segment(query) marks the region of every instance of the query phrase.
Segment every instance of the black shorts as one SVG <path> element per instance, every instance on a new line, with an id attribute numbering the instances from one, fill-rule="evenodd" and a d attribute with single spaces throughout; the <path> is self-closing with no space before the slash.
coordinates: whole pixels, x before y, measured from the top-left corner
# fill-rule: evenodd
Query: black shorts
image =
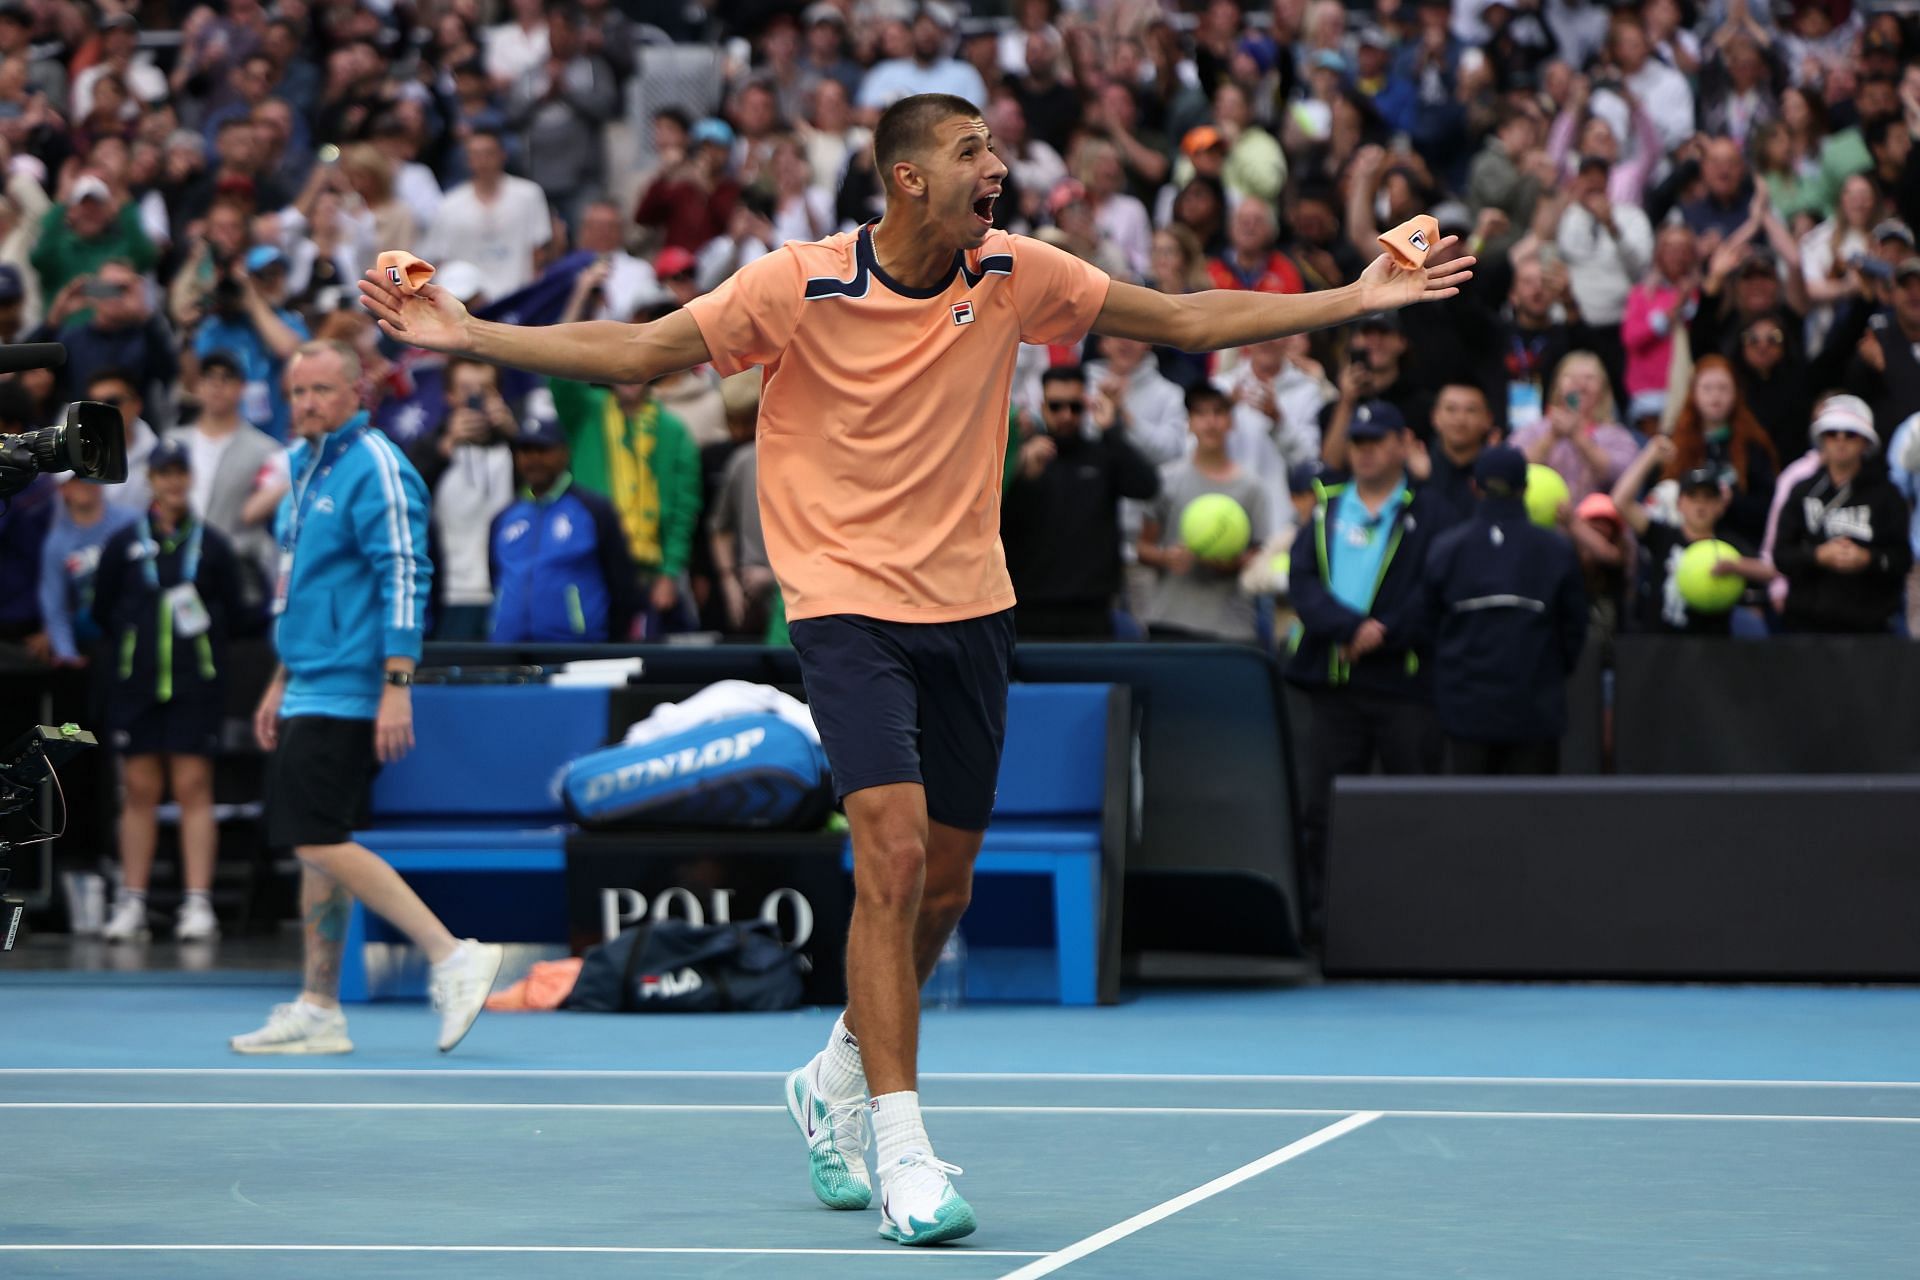
<path id="1" fill-rule="evenodd" d="M 789 631 L 799 662 L 809 704 L 841 798 L 864 788 L 898 782 L 922 783 L 930 820 L 964 830 L 985 830 L 992 812 L 1005 733 L 1007 693 L 1015 634 L 1011 609 L 990 616 L 945 623 L 897 623 L 855 615 L 834 615 L 792 622 Z"/>
<path id="2" fill-rule="evenodd" d="M 115 714 L 110 717 L 110 743 L 122 756 L 173 755 L 212 757 L 218 753 L 225 709 L 217 689 L 210 695 L 177 697 L 165 703 L 152 703 L 129 714 Z"/>
<path id="3" fill-rule="evenodd" d="M 268 846 L 278 848 L 335 844 L 349 841 L 353 830 L 368 825 L 371 782 L 379 769 L 372 721 L 300 716 L 281 722 L 279 740 L 269 762 L 264 803 Z"/>

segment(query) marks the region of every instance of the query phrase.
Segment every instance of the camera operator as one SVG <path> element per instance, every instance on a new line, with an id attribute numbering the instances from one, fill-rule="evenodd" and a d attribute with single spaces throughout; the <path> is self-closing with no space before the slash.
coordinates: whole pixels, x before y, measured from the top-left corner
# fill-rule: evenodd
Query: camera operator
<path id="1" fill-rule="evenodd" d="M 195 258 L 213 254 L 209 287 L 189 303 L 182 323 L 192 329 L 192 347 L 197 358 L 222 349 L 232 353 L 240 363 L 245 384 L 240 415 L 275 439 L 283 442 L 288 438 L 289 409 L 281 384 L 286 361 L 309 335 L 305 322 L 286 305 L 288 270 L 286 259 L 277 247 L 257 244 L 236 257 L 222 257 L 209 239 L 207 248 L 196 247 Z M 190 261 L 181 274 L 196 271 L 195 263 Z"/>

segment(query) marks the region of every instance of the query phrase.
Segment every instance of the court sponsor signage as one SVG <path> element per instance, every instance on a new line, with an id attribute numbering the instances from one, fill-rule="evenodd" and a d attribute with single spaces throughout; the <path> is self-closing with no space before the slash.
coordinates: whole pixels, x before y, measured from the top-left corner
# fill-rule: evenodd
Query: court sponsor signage
<path id="1" fill-rule="evenodd" d="M 851 908 L 851 880 L 843 868 L 844 838 L 830 835 L 746 832 L 600 833 L 570 835 L 567 846 L 567 889 L 570 943 L 576 955 L 611 939 L 633 924 L 674 920 L 703 925 L 764 920 L 774 925 L 784 943 L 806 957 L 810 967 L 805 990 L 808 1001 L 833 1004 L 844 999 L 844 946 Z"/>

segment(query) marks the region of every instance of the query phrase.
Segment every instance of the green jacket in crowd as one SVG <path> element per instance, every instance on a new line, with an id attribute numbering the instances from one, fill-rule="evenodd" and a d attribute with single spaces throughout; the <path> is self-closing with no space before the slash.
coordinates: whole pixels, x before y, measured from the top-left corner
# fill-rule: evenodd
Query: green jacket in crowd
<path id="1" fill-rule="evenodd" d="M 549 379 L 556 413 L 572 449 L 571 471 L 577 483 L 610 499 L 626 534 L 633 559 L 642 569 L 677 576 L 685 571 L 699 521 L 702 498 L 699 455 L 682 423 L 650 396 L 634 415 L 624 414 L 610 389 L 561 379 Z"/>

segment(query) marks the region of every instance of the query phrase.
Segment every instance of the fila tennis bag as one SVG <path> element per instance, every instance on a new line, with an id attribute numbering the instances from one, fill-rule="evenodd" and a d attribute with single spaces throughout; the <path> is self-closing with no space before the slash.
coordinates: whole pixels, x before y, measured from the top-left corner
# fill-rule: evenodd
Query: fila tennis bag
<path id="1" fill-rule="evenodd" d="M 690 827 L 813 830 L 825 823 L 834 803 L 831 779 L 823 749 L 801 730 L 775 714 L 751 714 L 719 720 L 643 744 L 617 744 L 575 759 L 567 768 L 561 786 L 567 811 L 582 827 L 601 830 Z"/>
<path id="2" fill-rule="evenodd" d="M 628 927 L 617 937 L 586 952 L 576 983 L 561 1008 L 589 1012 L 656 1012 L 775 1011 L 795 1008 L 801 1002 L 805 959 L 782 945 L 775 924 L 761 921 L 696 926 L 683 921 L 665 920 Z"/>

